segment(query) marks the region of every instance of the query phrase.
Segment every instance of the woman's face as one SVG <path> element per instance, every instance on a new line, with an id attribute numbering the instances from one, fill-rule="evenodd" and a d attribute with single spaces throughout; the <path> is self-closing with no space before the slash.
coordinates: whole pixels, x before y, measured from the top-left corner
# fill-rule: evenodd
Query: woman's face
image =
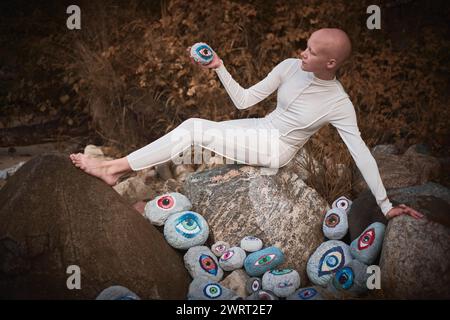
<path id="1" fill-rule="evenodd" d="M 312 72 L 316 72 L 324 70 L 326 66 L 328 60 L 326 56 L 321 49 L 322 48 L 322 44 L 316 33 L 313 33 L 308 40 L 306 49 L 301 53 L 302 67 L 304 71 Z"/>

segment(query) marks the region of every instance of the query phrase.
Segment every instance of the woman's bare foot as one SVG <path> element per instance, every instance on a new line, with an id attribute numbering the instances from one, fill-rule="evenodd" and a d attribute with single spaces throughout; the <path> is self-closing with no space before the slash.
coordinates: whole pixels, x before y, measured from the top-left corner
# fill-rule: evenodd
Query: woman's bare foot
<path id="1" fill-rule="evenodd" d="M 87 173 L 98 178 L 99 178 L 111 186 L 114 186 L 117 182 L 119 178 L 125 172 L 118 172 L 114 168 L 112 164 L 113 161 L 108 161 L 96 159 L 80 153 L 76 154 L 71 154 L 70 158 L 75 166 L 81 169 Z"/>

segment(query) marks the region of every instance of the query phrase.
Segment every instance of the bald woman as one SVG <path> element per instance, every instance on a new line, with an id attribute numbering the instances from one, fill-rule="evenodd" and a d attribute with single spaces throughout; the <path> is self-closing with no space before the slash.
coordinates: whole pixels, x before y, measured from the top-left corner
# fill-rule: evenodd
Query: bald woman
<path id="1" fill-rule="evenodd" d="M 232 77 L 219 57 L 215 52 L 212 62 L 205 66 L 198 63 L 202 68 L 214 69 L 235 106 L 241 110 L 250 108 L 277 90 L 277 108 L 263 118 L 238 119 L 218 122 L 196 118 L 190 118 L 162 137 L 122 158 L 110 161 L 100 161 L 81 154 L 71 154 L 70 158 L 75 166 L 111 185 L 116 184 L 120 176 L 129 171 L 142 170 L 174 159 L 195 144 L 238 163 L 273 168 L 280 168 L 287 164 L 312 135 L 325 125 L 330 124 L 336 128 L 374 196 L 381 211 L 388 219 L 398 215 L 407 214 L 420 219 L 422 214 L 403 204 L 393 208 L 381 180 L 377 164 L 360 135 L 354 107 L 343 87 L 336 77 L 336 72 L 349 57 L 351 53 L 351 42 L 346 33 L 340 29 L 326 28 L 312 33 L 300 58 L 288 58 L 276 65 L 264 79 L 247 89 L 242 88 Z"/>

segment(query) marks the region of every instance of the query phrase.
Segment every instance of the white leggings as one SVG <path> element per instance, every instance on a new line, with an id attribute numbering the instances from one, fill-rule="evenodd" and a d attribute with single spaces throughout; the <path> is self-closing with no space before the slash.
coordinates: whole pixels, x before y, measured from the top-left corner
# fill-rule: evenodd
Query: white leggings
<path id="1" fill-rule="evenodd" d="M 161 164 L 171 160 L 177 163 L 203 163 L 197 161 L 207 161 L 211 151 L 228 159 L 225 163 L 233 163 L 233 161 L 244 164 L 274 168 L 279 168 L 287 164 L 295 155 L 299 148 L 292 146 L 281 140 L 277 129 L 266 118 L 251 118 L 231 120 L 218 122 L 197 118 L 190 118 L 168 133 L 151 143 L 131 153 L 126 157 L 131 168 L 135 171 Z M 196 158 L 194 150 L 194 162 L 191 158 L 191 152 L 185 153 L 194 144 L 207 150 L 202 150 L 200 159 Z"/>

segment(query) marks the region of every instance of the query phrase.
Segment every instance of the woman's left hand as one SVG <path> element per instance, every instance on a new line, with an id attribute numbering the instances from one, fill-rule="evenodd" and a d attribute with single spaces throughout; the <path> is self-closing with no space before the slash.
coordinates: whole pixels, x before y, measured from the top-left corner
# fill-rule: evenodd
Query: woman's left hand
<path id="1" fill-rule="evenodd" d="M 421 213 L 409 207 L 404 204 L 401 204 L 393 208 L 387 212 L 386 217 L 388 220 L 394 217 L 399 216 L 404 214 L 409 215 L 417 219 L 421 219 L 425 216 Z"/>

